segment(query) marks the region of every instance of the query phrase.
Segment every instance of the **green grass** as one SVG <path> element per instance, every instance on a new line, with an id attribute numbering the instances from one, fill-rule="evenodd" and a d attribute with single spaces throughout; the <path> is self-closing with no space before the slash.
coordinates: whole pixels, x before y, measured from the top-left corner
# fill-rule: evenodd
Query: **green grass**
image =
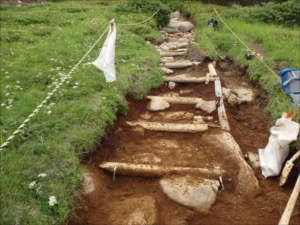
<path id="1" fill-rule="evenodd" d="M 161 36 L 157 30 L 155 18 L 148 23 L 137 27 L 117 25 L 137 23 L 146 20 L 151 14 L 116 13 L 114 9 L 118 3 L 106 1 L 69 1 L 65 2 L 20 7 L 0 5 L 1 45 L 1 81 L 0 102 L 1 106 L 0 129 L 1 144 L 5 141 L 47 96 L 61 80 L 66 79 L 64 83 L 50 99 L 27 124 L 22 132 L 17 135 L 0 153 L 1 164 L 0 183 L 1 196 L 0 203 L 0 224 L 64 224 L 76 207 L 76 199 L 80 192 L 84 169 L 80 167 L 80 161 L 84 155 L 96 150 L 99 143 L 105 135 L 105 129 L 113 124 L 119 114 L 126 113 L 127 105 L 124 96 L 129 95 L 137 99 L 144 98 L 151 88 L 161 85 L 163 72 L 159 68 L 160 56 L 152 45 L 147 44 L 145 40 L 160 40 Z M 117 30 L 116 52 L 117 92 L 113 88 L 113 84 L 105 82 L 104 74 L 94 66 L 87 63 L 95 60 L 106 37 L 106 34 L 72 74 L 66 78 L 72 68 L 76 65 L 104 31 L 112 18 L 116 18 Z M 49 196 L 56 196 L 57 204 L 49 206 Z M 37 182 L 32 188 L 28 187 L 33 181 Z M 37 177 L 44 172 L 46 177 Z"/>
<path id="2" fill-rule="evenodd" d="M 258 83 L 267 92 L 269 101 L 265 111 L 267 117 L 270 117 L 270 126 L 274 124 L 276 119 L 280 118 L 282 112 L 290 109 L 298 111 L 296 122 L 300 123 L 300 112 L 299 107 L 291 104 L 291 100 L 282 90 L 280 85 L 275 85 L 278 78 L 277 73 L 282 69 L 289 67 L 300 68 L 300 52 L 298 51 L 299 41 L 299 28 L 289 28 L 273 24 L 257 23 L 248 23 L 240 18 L 236 20 L 234 16 L 230 17 L 227 15 L 225 22 L 231 29 L 242 41 L 247 46 L 252 50 L 258 52 L 262 49 L 267 55 L 263 60 L 267 67 L 257 59 L 250 60 L 246 60 L 244 55 L 250 51 L 234 36 L 214 13 L 214 7 L 223 19 L 222 12 L 226 12 L 229 8 L 214 5 L 204 4 L 196 2 L 183 3 L 181 9 L 184 14 L 192 17 L 198 25 L 195 31 L 196 39 L 199 43 L 202 49 L 214 60 L 220 60 L 222 56 L 226 55 L 233 59 L 240 66 L 247 69 L 251 80 Z M 214 31 L 209 27 L 205 26 L 210 18 L 214 18 L 218 20 L 220 25 L 218 31 Z M 300 148 L 300 137 L 292 146 L 298 149 Z"/>

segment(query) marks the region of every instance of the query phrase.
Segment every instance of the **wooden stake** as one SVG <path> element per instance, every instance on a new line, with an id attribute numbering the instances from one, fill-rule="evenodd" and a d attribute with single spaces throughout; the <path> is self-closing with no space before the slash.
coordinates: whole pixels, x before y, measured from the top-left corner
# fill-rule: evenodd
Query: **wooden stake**
<path id="1" fill-rule="evenodd" d="M 290 197 L 283 214 L 278 224 L 279 225 L 288 225 L 290 220 L 291 216 L 293 210 L 299 194 L 300 190 L 300 173 L 297 180 L 297 181 Z"/>

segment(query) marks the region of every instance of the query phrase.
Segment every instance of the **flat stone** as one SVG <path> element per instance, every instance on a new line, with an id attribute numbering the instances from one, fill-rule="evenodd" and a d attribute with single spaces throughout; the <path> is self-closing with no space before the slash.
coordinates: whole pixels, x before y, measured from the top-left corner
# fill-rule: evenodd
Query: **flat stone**
<path id="1" fill-rule="evenodd" d="M 195 211 L 203 213 L 207 213 L 210 208 L 214 203 L 216 199 L 217 190 L 219 186 L 219 182 L 215 180 L 202 179 L 193 178 L 189 176 L 180 177 L 179 178 L 173 177 L 165 178 L 161 179 L 160 183 L 160 187 L 167 197 L 174 201 Z"/>
<path id="2" fill-rule="evenodd" d="M 163 110 L 170 107 L 170 104 L 168 102 L 161 98 L 155 98 L 151 100 L 146 107 L 146 109 L 152 111 L 156 111 Z"/>
<path id="3" fill-rule="evenodd" d="M 242 152 L 239 146 L 230 133 L 225 132 L 221 131 L 223 132 L 216 134 L 204 134 L 203 137 L 205 140 L 210 141 L 213 146 L 215 146 L 214 150 L 216 154 L 220 157 L 225 157 L 232 166 L 238 166 L 237 176 L 238 184 L 237 189 L 241 191 L 242 193 L 247 194 L 256 194 L 260 189 L 258 182 L 252 169 L 249 165 L 245 160 Z"/>
<path id="4" fill-rule="evenodd" d="M 216 110 L 216 101 L 214 100 L 210 101 L 202 101 L 202 102 L 200 101 L 197 103 L 195 107 L 198 108 L 199 108 L 203 111 L 209 113 L 211 113 Z"/>
<path id="5" fill-rule="evenodd" d="M 107 213 L 109 217 L 108 219 L 110 225 L 118 225 L 122 224 L 131 225 L 150 225 L 157 224 L 157 211 L 156 202 L 154 198 L 150 196 L 142 196 L 144 197 L 127 199 L 122 201 L 114 202 L 108 205 L 106 209 Z"/>
<path id="6" fill-rule="evenodd" d="M 200 108 L 202 108 L 200 109 L 208 113 L 211 113 L 216 110 L 216 101 L 214 100 L 210 101 L 207 101 L 203 102 L 203 103 Z"/>
<path id="7" fill-rule="evenodd" d="M 167 28 L 170 28 L 177 29 L 183 32 L 190 32 L 194 27 L 194 26 L 191 22 L 185 21 L 178 21 L 177 19 L 171 18 L 170 22 L 167 26 Z"/>

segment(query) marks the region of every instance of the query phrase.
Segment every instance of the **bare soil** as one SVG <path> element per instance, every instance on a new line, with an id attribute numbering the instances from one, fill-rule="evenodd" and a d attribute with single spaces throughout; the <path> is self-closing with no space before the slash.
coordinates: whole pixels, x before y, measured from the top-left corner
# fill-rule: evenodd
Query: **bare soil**
<path id="1" fill-rule="evenodd" d="M 255 173 L 261 187 L 261 191 L 249 197 L 237 189 L 237 173 L 238 168 L 223 155 L 219 155 L 215 153 L 211 143 L 205 140 L 204 136 L 220 132 L 220 128 L 214 128 L 210 127 L 207 131 L 193 134 L 186 133 L 161 132 L 145 130 L 143 134 L 137 132 L 127 125 L 125 121 L 135 121 L 141 119 L 145 113 L 152 115 L 149 121 L 164 122 L 189 123 L 193 121 L 179 118 L 173 119 L 166 119 L 166 114 L 182 111 L 192 113 L 196 115 L 206 115 L 201 110 L 197 110 L 194 106 L 182 105 L 173 105 L 163 112 L 147 112 L 146 107 L 149 100 L 145 99 L 138 101 L 128 97 L 129 110 L 126 115 L 119 115 L 115 125 L 108 131 L 107 136 L 97 151 L 86 158 L 82 164 L 95 181 L 95 191 L 81 197 L 81 208 L 77 210 L 74 217 L 68 225 L 86 225 L 115 224 L 110 217 L 112 204 L 131 198 L 146 196 L 151 196 L 157 201 L 158 215 L 158 224 L 187 224 L 191 225 L 208 224 L 278 224 L 295 183 L 297 173 L 294 168 L 287 182 L 283 187 L 279 187 L 279 177 L 264 179 L 259 170 Z M 219 190 L 216 201 L 207 215 L 200 214 L 176 203 L 166 197 L 159 187 L 160 178 L 150 178 L 116 175 L 114 182 L 112 173 L 100 169 L 99 164 L 103 162 L 145 163 L 145 153 L 152 153 L 161 159 L 158 165 L 200 167 L 212 168 L 216 164 L 227 171 L 223 178 L 225 190 Z M 251 152 L 257 154 L 259 148 L 264 148 L 268 142 L 270 124 L 264 110 L 266 100 L 262 91 L 256 91 L 257 96 L 254 102 L 250 104 L 244 104 L 233 107 L 225 103 L 226 110 L 231 130 L 230 132 L 244 153 Z M 171 90 L 164 84 L 160 87 L 151 91 L 150 95 L 175 94 L 186 97 L 200 97 L 206 100 L 217 100 L 214 91 L 214 82 L 207 84 L 179 84 Z M 231 60 L 217 62 L 217 71 L 223 87 L 230 88 L 243 85 L 254 89 L 245 71 L 236 66 Z M 204 76 L 209 71 L 207 66 L 210 59 L 200 50 L 193 50 L 187 54 L 186 59 L 203 61 L 200 65 L 189 68 L 176 70 L 175 74 L 188 73 L 192 76 Z M 299 199 L 291 216 L 290 224 L 300 224 Z M 212 124 L 219 125 L 217 111 L 209 115 L 214 117 Z M 130 213 L 126 207 L 124 213 Z M 230 71 L 230 75 L 223 75 Z"/>

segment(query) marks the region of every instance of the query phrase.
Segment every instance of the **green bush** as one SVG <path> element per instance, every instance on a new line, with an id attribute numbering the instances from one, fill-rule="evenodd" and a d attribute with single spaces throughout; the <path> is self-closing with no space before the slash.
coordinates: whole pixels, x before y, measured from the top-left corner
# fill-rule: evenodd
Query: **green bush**
<path id="1" fill-rule="evenodd" d="M 155 0 L 129 0 L 127 3 L 118 5 L 115 9 L 116 12 L 120 12 L 141 13 L 153 13 L 157 10 L 159 9 L 159 11 L 157 17 L 157 22 L 159 26 L 164 27 L 170 22 L 170 18 L 169 16 L 171 12 L 169 8 L 165 5 Z"/>
<path id="2" fill-rule="evenodd" d="M 225 10 L 223 13 L 224 17 L 229 18 L 235 18 L 240 19 L 246 22 L 252 23 L 261 22 L 269 24 L 274 24 L 283 25 L 288 27 L 299 26 L 300 16 L 299 11 L 300 13 L 300 5 L 293 0 L 289 0 L 289 1 L 281 3 L 282 4 L 277 4 L 273 2 L 263 3 L 261 7 L 242 7 L 231 9 Z"/>

